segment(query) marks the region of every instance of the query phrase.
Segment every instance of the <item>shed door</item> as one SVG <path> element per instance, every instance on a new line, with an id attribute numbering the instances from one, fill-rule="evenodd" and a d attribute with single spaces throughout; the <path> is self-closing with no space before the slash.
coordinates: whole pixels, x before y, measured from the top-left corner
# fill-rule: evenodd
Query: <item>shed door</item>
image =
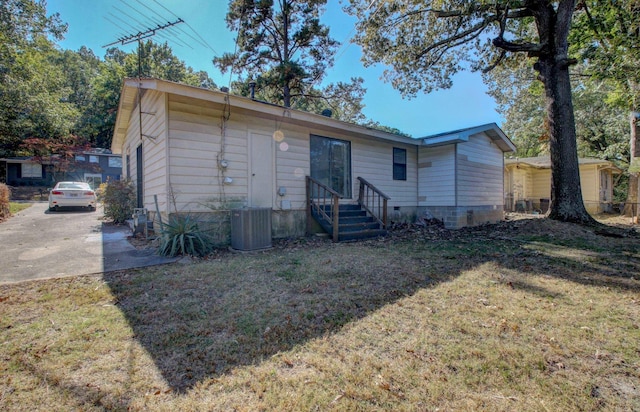
<path id="1" fill-rule="evenodd" d="M 273 140 L 270 135 L 252 132 L 249 137 L 249 149 L 250 153 L 249 166 L 249 198 L 248 202 L 250 207 L 273 207 L 274 185 L 274 157 Z"/>
<path id="2" fill-rule="evenodd" d="M 143 204 L 143 149 L 141 143 L 136 150 L 136 178 L 137 200 L 137 207 L 140 208 L 144 207 Z"/>

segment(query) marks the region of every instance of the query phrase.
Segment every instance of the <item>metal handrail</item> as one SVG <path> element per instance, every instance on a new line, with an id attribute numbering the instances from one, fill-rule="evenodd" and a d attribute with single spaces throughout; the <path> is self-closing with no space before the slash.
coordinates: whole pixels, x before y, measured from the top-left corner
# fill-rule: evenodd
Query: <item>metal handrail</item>
<path id="1" fill-rule="evenodd" d="M 387 204 L 390 197 L 385 194 L 365 179 L 361 177 L 357 177 L 359 183 L 360 181 L 358 203 L 386 229 L 387 225 Z"/>

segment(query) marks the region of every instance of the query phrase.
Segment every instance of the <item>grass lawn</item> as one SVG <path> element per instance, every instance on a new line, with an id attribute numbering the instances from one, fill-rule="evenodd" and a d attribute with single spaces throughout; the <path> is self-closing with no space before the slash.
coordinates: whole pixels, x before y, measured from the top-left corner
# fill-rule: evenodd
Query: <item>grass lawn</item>
<path id="1" fill-rule="evenodd" d="M 640 236 L 630 231 L 622 238 L 597 235 L 590 229 L 538 219 L 506 223 L 493 227 L 455 232 L 412 229 L 386 239 L 343 244 L 308 239 L 280 244 L 272 250 L 254 254 L 220 253 L 192 264 L 178 264 L 98 275 L 0 286 L 0 410 L 262 411 L 324 410 L 391 411 L 474 410 L 507 411 L 640 410 Z"/>
<path id="2" fill-rule="evenodd" d="M 31 204 L 27 203 L 21 203 L 9 202 L 10 212 L 12 215 L 17 213 L 31 206 Z"/>

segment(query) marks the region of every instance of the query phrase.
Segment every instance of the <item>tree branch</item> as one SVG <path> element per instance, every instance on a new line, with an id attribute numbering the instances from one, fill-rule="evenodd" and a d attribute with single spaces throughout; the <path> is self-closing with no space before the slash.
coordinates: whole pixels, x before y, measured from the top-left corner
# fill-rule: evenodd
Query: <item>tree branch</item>
<path id="1" fill-rule="evenodd" d="M 443 45 L 456 42 L 468 36 L 472 35 L 471 39 L 477 37 L 483 30 L 497 19 L 497 17 L 493 16 L 481 21 L 479 24 L 474 26 L 469 29 L 441 40 L 431 45 L 416 55 L 416 58 L 421 58 L 433 50 L 438 48 Z"/>
<path id="2" fill-rule="evenodd" d="M 539 56 L 544 49 L 546 45 L 538 43 L 520 43 L 510 42 L 501 37 L 497 37 L 492 40 L 493 45 L 506 51 L 513 52 L 527 52 L 531 56 Z"/>

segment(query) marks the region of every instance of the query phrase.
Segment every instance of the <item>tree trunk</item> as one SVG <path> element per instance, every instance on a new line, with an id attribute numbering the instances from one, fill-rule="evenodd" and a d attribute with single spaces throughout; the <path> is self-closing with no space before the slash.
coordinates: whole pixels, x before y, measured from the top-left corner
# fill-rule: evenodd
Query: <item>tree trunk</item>
<path id="1" fill-rule="evenodd" d="M 545 91 L 547 117 L 550 130 L 549 146 L 551 161 L 551 196 L 548 217 L 557 220 L 585 224 L 595 223 L 593 219 L 587 212 L 583 202 L 578 162 L 576 134 L 569 71 L 570 60 L 568 56 L 568 34 L 575 1 L 560 1 L 556 12 L 547 2 L 539 2 L 540 8 L 536 10 L 536 21 L 541 42 L 546 43 L 546 48 L 540 54 L 535 66 L 544 85 Z"/>
<path id="2" fill-rule="evenodd" d="M 640 113 L 633 111 L 630 116 L 630 157 L 629 170 L 628 193 L 624 211 L 625 216 L 633 217 L 638 215 L 639 201 L 638 196 L 640 188 L 639 176 L 640 168 L 640 145 L 638 141 L 640 137 L 638 121 L 639 119 Z"/>
<path id="3" fill-rule="evenodd" d="M 290 89 L 289 82 L 290 81 L 286 80 L 283 86 L 283 101 L 284 107 L 291 107 L 291 93 Z"/>

